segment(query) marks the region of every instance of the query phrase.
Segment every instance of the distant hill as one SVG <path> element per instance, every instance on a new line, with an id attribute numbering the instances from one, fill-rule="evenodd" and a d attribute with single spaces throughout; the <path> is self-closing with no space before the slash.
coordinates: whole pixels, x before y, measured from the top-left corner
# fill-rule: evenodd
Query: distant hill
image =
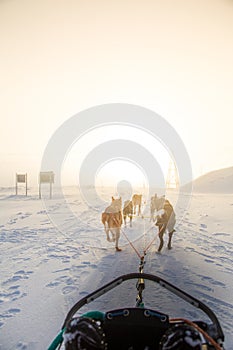
<path id="1" fill-rule="evenodd" d="M 230 168 L 226 168 L 213 171 L 199 177 L 192 182 L 193 184 L 193 192 L 206 193 L 233 193 L 233 167 L 228 167 Z M 188 187 L 189 186 L 185 185 L 180 190 L 185 191 Z"/>

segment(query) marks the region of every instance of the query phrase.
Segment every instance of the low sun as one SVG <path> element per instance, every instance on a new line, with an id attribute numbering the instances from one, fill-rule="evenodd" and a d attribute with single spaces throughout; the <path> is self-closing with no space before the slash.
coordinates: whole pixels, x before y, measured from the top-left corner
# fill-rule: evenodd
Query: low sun
<path id="1" fill-rule="evenodd" d="M 130 157 L 120 155 L 104 159 L 99 162 L 97 158 L 96 169 L 92 168 L 92 163 L 90 166 L 93 181 L 90 185 L 100 188 L 107 186 L 115 189 L 115 192 L 120 192 L 116 189 L 120 186 L 123 186 L 124 182 L 133 188 L 139 187 L 144 188 L 153 185 L 161 187 L 165 187 L 169 162 L 171 158 L 169 152 L 163 144 L 157 139 L 143 130 L 132 126 L 120 125 L 115 125 L 111 126 L 102 126 L 88 132 L 75 142 L 70 149 L 63 164 L 62 177 L 62 185 L 77 185 L 80 172 L 83 165 L 91 152 L 95 151 L 101 145 L 106 145 L 107 149 L 113 140 L 120 142 L 126 142 L 130 145 L 139 145 L 139 150 L 144 150 L 140 155 L 136 149 L 133 153 L 133 159 L 129 159 Z M 87 180 L 90 175 L 90 171 L 84 176 Z M 151 159 L 148 165 L 147 158 Z M 145 168 L 142 164 L 146 163 Z"/>

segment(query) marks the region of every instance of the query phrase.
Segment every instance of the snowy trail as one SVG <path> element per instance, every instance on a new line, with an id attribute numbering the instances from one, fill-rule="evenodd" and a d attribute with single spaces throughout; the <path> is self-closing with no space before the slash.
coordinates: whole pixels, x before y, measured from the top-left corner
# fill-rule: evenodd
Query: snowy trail
<path id="1" fill-rule="evenodd" d="M 122 234 L 121 239 L 122 253 L 116 253 L 113 244 L 107 242 L 100 219 L 100 212 L 96 212 L 96 216 L 89 217 L 89 213 L 80 200 L 71 196 L 70 201 L 77 212 L 75 223 L 70 214 L 65 215 L 64 203 L 55 199 L 50 202 L 50 209 L 61 221 L 60 232 L 51 220 L 42 202 L 35 197 L 2 196 L 0 202 L 1 215 L 0 228 L 1 256 L 0 317 L 1 334 L 0 339 L 0 348 L 4 350 L 18 349 L 22 350 L 29 349 L 38 350 L 46 348 L 59 329 L 69 308 L 81 297 L 122 274 L 129 272 L 138 272 L 139 258 Z M 233 271 L 232 262 L 233 244 L 231 226 L 233 196 L 212 196 L 210 206 L 210 199 L 203 196 L 194 196 L 190 207 L 174 235 L 172 250 L 163 249 L 162 254 L 156 254 L 158 239 L 154 243 L 146 256 L 145 272 L 157 274 L 203 301 L 212 308 L 220 320 L 226 337 L 226 350 L 231 350 L 233 342 L 232 332 L 233 322 L 232 275 Z M 181 312 L 188 317 L 195 317 L 193 309 L 186 306 L 167 294 L 148 283 L 144 292 L 146 305 L 161 308 L 165 312 L 176 315 Z M 133 228 L 125 227 L 124 231 L 141 254 L 156 233 L 156 229 L 152 229 L 148 218 L 143 219 L 139 217 L 133 219 Z M 105 300 L 101 299 L 90 308 L 108 309 L 128 304 L 134 306 L 137 293 L 134 281 L 106 296 Z M 219 218 L 216 214 L 220 206 L 224 207 L 224 217 Z"/>

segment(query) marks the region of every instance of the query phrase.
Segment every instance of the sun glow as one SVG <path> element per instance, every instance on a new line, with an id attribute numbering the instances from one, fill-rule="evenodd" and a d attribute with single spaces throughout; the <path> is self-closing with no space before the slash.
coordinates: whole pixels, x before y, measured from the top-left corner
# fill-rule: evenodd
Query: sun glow
<path id="1" fill-rule="evenodd" d="M 125 159 L 125 160 L 120 159 L 118 160 L 113 160 L 105 164 L 97 171 L 95 185 L 96 183 L 96 187 L 115 187 L 116 190 L 122 187 L 127 187 L 127 185 L 134 187 L 142 187 L 146 185 L 148 181 L 147 177 L 143 170 L 138 165 L 133 163 L 129 160 Z"/>
<path id="2" fill-rule="evenodd" d="M 91 152 L 96 150 L 100 144 L 109 149 L 109 143 L 114 140 L 121 142 L 125 141 L 132 147 L 138 144 L 143 152 L 143 158 L 151 157 L 152 162 L 158 165 L 161 174 L 160 178 L 166 179 L 169 162 L 171 158 L 169 152 L 159 139 L 157 139 L 147 132 L 136 127 L 125 125 L 103 125 L 95 129 L 89 131 L 74 143 L 69 151 L 63 164 L 62 175 L 62 185 L 79 185 L 79 177 L 83 164 Z M 120 182 L 125 181 L 133 187 L 143 187 L 147 186 L 149 173 L 147 166 L 147 172 L 140 163 L 143 163 L 142 155 L 137 155 L 137 151 L 135 148 L 134 160 L 120 155 L 112 158 L 107 158 L 99 164 L 96 169 L 92 169 L 90 163 L 90 172 L 94 172 L 94 186 L 99 187 L 108 186 L 116 188 Z M 88 172 L 86 176 L 87 185 L 89 185 L 88 180 Z M 151 171 L 153 171 L 153 164 L 151 164 Z M 157 174 L 153 174 L 155 180 Z M 113 151 L 117 154 L 117 149 Z"/>

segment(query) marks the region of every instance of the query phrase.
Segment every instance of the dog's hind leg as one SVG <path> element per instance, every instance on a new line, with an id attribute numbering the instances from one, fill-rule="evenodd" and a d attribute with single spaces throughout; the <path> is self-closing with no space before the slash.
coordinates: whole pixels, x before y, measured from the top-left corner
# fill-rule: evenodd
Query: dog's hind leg
<path id="1" fill-rule="evenodd" d="M 117 252 L 119 252 L 123 250 L 121 249 L 120 249 L 118 245 L 120 236 L 120 228 L 117 228 L 116 231 L 116 241 L 115 248 Z"/>
<path id="2" fill-rule="evenodd" d="M 107 223 L 105 223 L 104 226 L 106 235 L 107 241 L 111 242 L 111 240 L 109 235 L 109 231 L 110 231 L 109 227 Z"/>
<path id="3" fill-rule="evenodd" d="M 168 242 L 168 246 L 167 246 L 169 250 L 172 249 L 171 243 L 173 234 L 175 231 L 175 229 L 172 230 L 172 231 L 168 233 L 169 238 Z"/>
<path id="4" fill-rule="evenodd" d="M 164 244 L 163 236 L 166 229 L 165 227 L 159 227 L 160 229 L 159 234 L 160 244 L 158 250 L 159 253 L 162 249 Z"/>
<path id="5" fill-rule="evenodd" d="M 124 224 L 126 227 L 126 214 L 123 214 Z"/>
<path id="6" fill-rule="evenodd" d="M 130 222 L 130 227 L 132 227 L 132 216 L 133 218 L 132 214 L 129 214 Z"/>
<path id="7" fill-rule="evenodd" d="M 159 235 L 160 240 L 160 244 L 158 250 L 159 253 L 162 249 L 164 244 L 163 235 Z"/>
<path id="8" fill-rule="evenodd" d="M 115 228 L 111 228 L 110 230 L 112 237 L 111 242 L 115 242 L 116 240 L 116 229 Z"/>
<path id="9" fill-rule="evenodd" d="M 168 234 L 169 240 L 168 238 L 168 243 L 167 247 L 168 249 L 172 249 L 171 242 L 172 242 L 172 238 L 173 234 L 175 231 L 174 227 L 176 222 L 174 215 L 173 213 L 170 218 L 167 225 Z"/>
<path id="10" fill-rule="evenodd" d="M 138 216 L 142 215 L 141 214 L 141 204 L 139 204 L 138 209 Z"/>

